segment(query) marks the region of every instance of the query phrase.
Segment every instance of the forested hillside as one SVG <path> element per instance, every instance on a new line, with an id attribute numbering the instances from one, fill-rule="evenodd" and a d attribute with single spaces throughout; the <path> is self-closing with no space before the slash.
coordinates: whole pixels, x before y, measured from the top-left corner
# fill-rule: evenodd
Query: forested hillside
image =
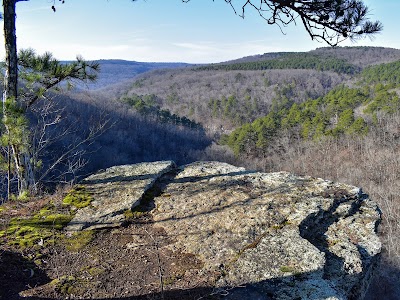
<path id="1" fill-rule="evenodd" d="M 178 118 L 162 110 L 160 115 L 152 112 L 144 114 L 128 107 L 125 103 L 88 92 L 73 93 L 66 95 L 59 95 L 51 105 L 44 104 L 36 107 L 35 111 L 30 115 L 30 122 L 34 126 L 33 135 L 39 142 L 44 140 L 42 148 L 36 150 L 38 158 L 41 162 L 39 174 L 46 170 L 55 162 L 57 158 L 67 154 L 57 167 L 43 177 L 43 182 L 47 183 L 49 188 L 53 188 L 57 182 L 75 180 L 95 171 L 115 165 L 128 164 L 145 161 L 168 160 L 173 160 L 183 164 L 195 160 L 195 152 L 204 150 L 211 142 L 201 125 L 193 122 L 186 118 Z"/>
<path id="2" fill-rule="evenodd" d="M 347 61 L 347 62 L 360 67 L 363 68 L 367 66 L 391 62 L 395 61 L 400 60 L 400 54 L 399 49 L 388 48 L 378 47 L 323 47 L 309 52 L 309 54 L 314 55 L 325 57 L 333 57 Z"/>
<path id="3" fill-rule="evenodd" d="M 188 117 L 197 122 L 201 122 L 208 132 L 213 134 L 228 133 L 238 125 L 245 124 L 268 114 L 273 106 L 289 106 L 294 103 L 301 103 L 309 99 L 316 99 L 327 94 L 330 90 L 339 85 L 348 83 L 367 66 L 383 62 L 393 61 L 400 58 L 400 51 L 395 49 L 364 47 L 346 48 L 322 48 L 306 53 L 278 53 L 266 54 L 225 63 L 175 70 L 154 71 L 138 76 L 128 90 L 124 97 L 149 96 L 156 97 L 160 107 L 169 110 L 175 114 Z"/>
<path id="4" fill-rule="evenodd" d="M 240 62 L 224 64 L 207 65 L 195 68 L 198 70 L 259 70 L 282 69 L 309 69 L 321 71 L 332 71 L 337 73 L 354 74 L 359 72 L 360 67 L 347 62 L 340 58 L 308 53 L 288 53 L 280 55 L 276 58 L 246 62 Z"/>
<path id="5" fill-rule="evenodd" d="M 364 67 L 370 65 L 391 62 L 400 59 L 400 54 L 398 49 L 378 47 L 321 47 L 303 54 L 311 56 L 334 58 L 348 62 L 359 67 Z M 270 53 L 267 53 L 249 56 L 226 62 L 220 63 L 222 65 L 233 63 L 254 62 L 279 58 L 281 58 L 287 55 L 297 55 L 299 54 L 288 52 L 274 52 Z"/>
<path id="6" fill-rule="evenodd" d="M 243 124 L 267 114 L 271 106 L 275 103 L 282 103 L 294 98 L 296 102 L 302 102 L 310 97 L 314 98 L 325 94 L 332 88 L 349 79 L 349 75 L 330 72 L 322 72 L 314 70 L 268 70 L 264 71 L 248 70 L 241 71 L 229 70 L 187 70 L 156 71 L 139 76 L 131 86 L 125 97 L 153 95 L 158 99 L 158 105 L 176 114 L 189 117 L 197 122 L 201 122 L 209 132 L 214 133 L 229 131 L 239 124 Z"/>

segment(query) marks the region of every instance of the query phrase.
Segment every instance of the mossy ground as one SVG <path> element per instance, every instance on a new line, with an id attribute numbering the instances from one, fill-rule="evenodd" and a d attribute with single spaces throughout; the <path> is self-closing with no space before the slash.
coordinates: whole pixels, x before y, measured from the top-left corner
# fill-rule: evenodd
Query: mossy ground
<path id="1" fill-rule="evenodd" d="M 50 197 L 46 199 L 37 199 L 31 198 L 22 202 L 16 200 L 0 207 L 0 212 L 4 217 L 4 222 L 0 226 L 0 237 L 4 243 L 20 250 L 30 249 L 37 250 L 50 244 L 54 244 L 64 240 L 68 240 L 72 252 L 80 247 L 76 244 L 85 245 L 91 240 L 89 232 L 78 236 L 66 237 L 62 230 L 72 219 L 76 210 L 90 205 L 92 198 L 83 186 L 78 186 L 69 191 L 64 198 L 60 199 L 60 195 L 55 196 L 54 199 Z"/>
<path id="2" fill-rule="evenodd" d="M 93 240 L 94 236 L 94 232 L 91 230 L 86 230 L 88 231 L 83 231 L 74 233 L 69 237 L 63 239 L 63 241 L 67 250 L 72 252 L 76 252 L 80 250 L 90 243 Z"/>
<path id="3" fill-rule="evenodd" d="M 280 271 L 284 273 L 292 273 L 294 272 L 294 268 L 293 267 L 284 265 L 285 266 L 281 266 L 280 269 Z"/>
<path id="4" fill-rule="evenodd" d="M 4 230 L 0 231 L 0 237 L 6 237 L 8 244 L 17 246 L 21 249 L 33 247 L 43 246 L 48 243 L 53 243 L 58 236 L 60 230 L 70 222 L 73 216 L 72 214 L 56 212 L 54 208 L 49 206 L 42 209 L 37 213 L 30 217 L 16 217 L 11 219 L 8 225 Z"/>
<path id="5" fill-rule="evenodd" d="M 63 294 L 71 294 L 73 289 L 72 286 L 75 280 L 76 279 L 72 276 L 62 276 L 62 277 L 55 279 L 50 282 L 50 285 L 54 286 L 56 290 L 62 293 Z"/>
<path id="6" fill-rule="evenodd" d="M 0 299 L 19 299 L 18 296 L 47 299 L 62 299 L 87 296 L 104 299 L 123 293 L 124 297 L 138 297 L 144 294 L 154 298 L 160 298 L 160 267 L 162 271 L 162 284 L 166 290 L 176 291 L 167 299 L 188 299 L 183 289 L 196 288 L 191 293 L 199 297 L 210 292 L 210 288 L 198 289 L 196 287 L 207 283 L 212 276 L 198 272 L 204 267 L 196 256 L 183 253 L 174 253 L 163 247 L 171 242 L 162 227 L 155 227 L 148 212 L 154 204 L 152 200 L 160 191 L 155 189 L 146 194 L 140 206 L 126 212 L 126 218 L 135 218 L 135 222 L 128 222 L 127 226 L 112 230 L 84 231 L 73 233 L 62 230 L 73 217 L 78 207 L 83 207 L 76 200 L 90 204 L 87 200 L 91 198 L 85 190 L 75 188 L 67 193 L 62 192 L 55 198 L 53 194 L 46 199 L 31 199 L 26 202 L 11 201 L 1 206 L 0 219 L 0 270 L 8 270 L 7 277 L 0 275 L 0 286 L 5 289 L 3 294 L 0 288 Z M 143 281 L 150 282 L 144 286 Z M 9 257 L 4 253 L 10 253 Z M 18 257 L 17 263 L 14 257 Z"/>

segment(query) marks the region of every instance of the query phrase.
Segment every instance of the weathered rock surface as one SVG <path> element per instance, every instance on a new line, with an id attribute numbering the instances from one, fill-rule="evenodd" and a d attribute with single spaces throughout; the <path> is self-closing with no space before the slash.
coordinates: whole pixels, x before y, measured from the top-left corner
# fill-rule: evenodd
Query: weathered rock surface
<path id="1" fill-rule="evenodd" d="M 170 161 L 162 161 L 164 162 L 144 163 L 126 166 L 117 166 L 109 168 L 102 172 L 90 176 L 83 180 L 81 183 L 94 199 L 89 207 L 84 208 L 78 211 L 74 218 L 66 228 L 69 231 L 78 231 L 84 229 L 94 229 L 114 227 L 120 226 L 125 220 L 124 212 L 131 209 L 140 204 L 140 201 L 147 190 L 152 187 L 156 180 L 162 175 L 176 167 L 174 162 Z"/>
<path id="2" fill-rule="evenodd" d="M 297 176 L 283 172 L 269 174 L 249 171 L 223 163 L 213 162 L 198 162 L 181 167 L 161 179 L 162 193 L 154 198 L 153 221 L 157 227 L 162 227 L 173 242 L 165 246 L 174 252 L 195 254 L 203 263 L 204 272 L 215 274 L 214 285 L 226 299 L 355 299 L 362 298 L 367 288 L 381 250 L 381 244 L 376 234 L 376 229 L 381 217 L 377 205 L 357 187 L 316 178 Z M 172 170 L 173 163 L 154 163 L 155 171 L 143 170 L 144 165 L 126 166 L 87 178 L 84 183 L 90 188 L 96 200 L 95 208 L 101 206 L 107 209 L 107 213 L 98 213 L 92 208 L 85 213 L 88 221 L 80 211 L 70 225 L 76 230 L 80 224 L 93 224 L 88 227 L 106 227 L 97 219 L 98 215 L 115 216 L 108 208 L 108 204 L 116 207 L 116 199 L 127 194 L 134 194 L 137 202 L 148 186 L 161 174 Z M 136 202 L 131 201 L 118 211 L 135 206 Z M 147 179 L 140 179 L 139 168 Z"/>

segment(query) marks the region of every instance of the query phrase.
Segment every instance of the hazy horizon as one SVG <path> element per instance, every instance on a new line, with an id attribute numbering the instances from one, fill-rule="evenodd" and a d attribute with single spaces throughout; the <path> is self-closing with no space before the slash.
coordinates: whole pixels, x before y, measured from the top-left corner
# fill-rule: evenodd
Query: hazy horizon
<path id="1" fill-rule="evenodd" d="M 78 4 L 77 0 L 67 0 L 64 5 L 57 1 L 55 14 L 51 9 L 52 1 L 43 0 L 17 2 L 17 38 L 18 48 L 34 48 L 39 54 L 48 51 L 60 60 L 73 60 L 78 54 L 88 60 L 109 59 L 120 59 L 132 61 L 147 62 L 215 63 L 270 52 L 301 52 L 327 46 L 326 44 L 312 41 L 300 23 L 296 26 L 292 24 L 281 30 L 277 25 L 269 25 L 250 9 L 246 12 L 246 17 L 242 19 L 223 1 L 191 0 L 188 4 L 177 0 L 173 3 L 161 0 L 117 1 L 82 0 Z M 400 49 L 400 39 L 397 33 L 397 13 L 400 9 L 400 2 L 393 0 L 380 1 L 374 0 L 365 0 L 371 11 L 370 20 L 381 20 L 384 26 L 383 32 L 372 39 L 367 38 L 356 43 L 348 41 L 341 43 L 340 46 L 378 46 Z M 0 57 L 4 57 L 4 40 L 0 49 Z"/>

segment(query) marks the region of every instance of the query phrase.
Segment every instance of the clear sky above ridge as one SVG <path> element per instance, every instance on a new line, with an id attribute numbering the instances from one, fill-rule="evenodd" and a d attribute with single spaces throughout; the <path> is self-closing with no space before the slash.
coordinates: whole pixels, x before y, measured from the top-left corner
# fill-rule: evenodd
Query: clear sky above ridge
<path id="1" fill-rule="evenodd" d="M 49 50 L 59 60 L 71 60 L 81 54 L 86 60 L 103 59 L 120 59 L 140 61 L 206 63 L 219 62 L 251 55 L 281 51 L 306 51 L 328 45 L 311 40 L 300 23 L 283 28 L 284 33 L 275 25 L 269 25 L 249 8 L 244 19 L 237 16 L 223 0 L 192 0 L 188 3 L 184 3 L 180 0 L 141 0 L 134 2 L 127 0 L 66 0 L 65 5 L 56 1 L 57 13 L 51 10 L 52 0 L 32 0 L 17 3 L 17 38 L 18 48 L 34 48 L 39 54 Z M 400 49 L 400 40 L 398 14 L 400 7 L 400 0 L 368 0 L 364 2 L 370 7 L 372 20 L 380 20 L 384 25 L 384 30 L 372 40 L 368 38 L 357 43 L 345 42 L 339 45 L 346 46 L 362 46 L 366 45 L 388 47 Z M 4 41 L 0 46 L 0 55 L 4 58 Z"/>

